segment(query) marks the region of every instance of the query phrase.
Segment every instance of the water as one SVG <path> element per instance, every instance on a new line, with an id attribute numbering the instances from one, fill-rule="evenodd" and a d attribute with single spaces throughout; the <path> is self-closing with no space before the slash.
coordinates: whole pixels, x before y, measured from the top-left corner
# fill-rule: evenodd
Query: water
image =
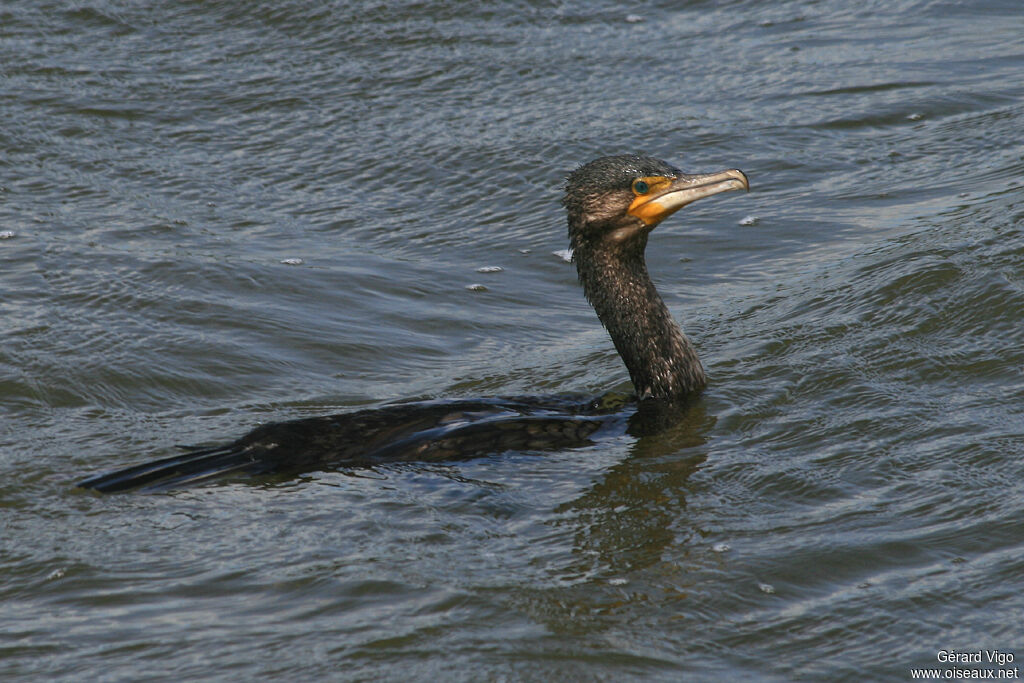
<path id="1" fill-rule="evenodd" d="M 1018 2 L 826 2 L 775 3 L 338 3 L 5 3 L 0 9 L 0 456 L 1 676 L 55 680 L 421 679 L 502 680 L 909 680 L 911 667 L 1013 668 L 1024 656 L 1019 622 L 1024 554 L 1024 11 Z M 560 179 L 577 164 L 600 154 L 645 151 L 694 171 L 742 167 L 754 189 L 693 204 L 655 231 L 647 260 L 667 304 L 699 346 L 713 384 L 681 424 L 659 437 L 610 439 L 590 448 L 544 455 L 515 453 L 447 466 L 409 466 L 217 485 L 159 495 L 97 496 L 71 488 L 76 478 L 241 433 L 261 421 L 325 414 L 394 400 L 627 389 L 626 373 L 558 251 L 565 248 Z M 1006 665 L 938 663 L 939 650 L 1013 652 Z"/>

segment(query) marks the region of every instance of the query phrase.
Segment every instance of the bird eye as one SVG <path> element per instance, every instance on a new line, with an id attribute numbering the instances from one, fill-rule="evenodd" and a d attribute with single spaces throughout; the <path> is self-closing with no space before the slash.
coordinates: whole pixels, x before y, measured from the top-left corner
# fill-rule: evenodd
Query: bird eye
<path id="1" fill-rule="evenodd" d="M 648 183 L 643 180 L 637 180 L 633 182 L 632 188 L 635 194 L 640 195 L 646 194 L 650 190 Z"/>

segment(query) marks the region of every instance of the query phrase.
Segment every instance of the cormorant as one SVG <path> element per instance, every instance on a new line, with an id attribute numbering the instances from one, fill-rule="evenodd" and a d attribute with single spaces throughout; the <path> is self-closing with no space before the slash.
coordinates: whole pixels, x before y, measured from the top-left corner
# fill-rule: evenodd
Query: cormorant
<path id="1" fill-rule="evenodd" d="M 107 493 L 145 486 L 147 490 L 165 489 L 206 480 L 232 472 L 259 473 L 308 471 L 328 467 L 371 466 L 385 462 L 454 460 L 517 449 L 544 450 L 585 445 L 603 427 L 624 425 L 651 405 L 678 405 L 704 388 L 706 377 L 693 345 L 675 323 L 648 275 L 644 254 L 649 234 L 664 218 L 697 199 L 732 190 L 749 189 L 747 177 L 739 170 L 690 175 L 658 159 L 636 155 L 602 157 L 579 167 L 567 177 L 563 202 L 567 213 L 570 244 L 581 285 L 628 370 L 637 396 L 626 405 L 603 397 L 589 401 L 564 397 L 491 398 L 394 404 L 375 409 L 266 424 L 228 444 L 207 448 L 188 448 L 183 454 L 85 479 L 76 485 Z"/>

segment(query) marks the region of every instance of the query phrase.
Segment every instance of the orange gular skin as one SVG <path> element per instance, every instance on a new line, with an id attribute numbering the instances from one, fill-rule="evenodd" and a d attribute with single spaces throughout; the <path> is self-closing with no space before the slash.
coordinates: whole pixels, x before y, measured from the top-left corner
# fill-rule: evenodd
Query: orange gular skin
<path id="1" fill-rule="evenodd" d="M 650 189 L 645 194 L 637 194 L 626 212 L 641 219 L 648 226 L 656 225 L 670 215 L 676 209 L 670 209 L 657 201 L 660 196 L 664 195 L 674 179 L 670 177 L 644 177 L 639 179 L 647 183 Z"/>

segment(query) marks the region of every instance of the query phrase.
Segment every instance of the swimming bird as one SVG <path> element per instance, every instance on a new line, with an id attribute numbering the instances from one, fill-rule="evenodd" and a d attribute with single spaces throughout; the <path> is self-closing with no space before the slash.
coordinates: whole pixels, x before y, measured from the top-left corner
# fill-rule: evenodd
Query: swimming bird
<path id="1" fill-rule="evenodd" d="M 681 406 L 705 387 L 706 375 L 693 345 L 672 318 L 649 275 L 644 254 L 650 232 L 667 217 L 693 201 L 729 190 L 750 190 L 747 176 L 735 169 L 713 173 L 685 174 L 670 164 L 648 156 L 620 155 L 599 158 L 577 168 L 566 179 L 563 204 L 567 214 L 569 240 L 581 287 L 626 366 L 636 393 L 625 401 L 606 395 L 590 401 L 572 397 L 512 397 L 398 403 L 374 409 L 264 424 L 232 442 L 207 448 L 187 448 L 181 454 L 81 480 L 77 486 L 107 493 L 137 488 L 161 490 L 204 481 L 231 473 L 295 473 L 333 467 L 365 467 L 391 462 L 423 462 L 462 459 L 512 450 L 547 450 L 588 445 L 604 429 L 621 430 L 648 414 L 664 415 L 662 408 Z"/>

